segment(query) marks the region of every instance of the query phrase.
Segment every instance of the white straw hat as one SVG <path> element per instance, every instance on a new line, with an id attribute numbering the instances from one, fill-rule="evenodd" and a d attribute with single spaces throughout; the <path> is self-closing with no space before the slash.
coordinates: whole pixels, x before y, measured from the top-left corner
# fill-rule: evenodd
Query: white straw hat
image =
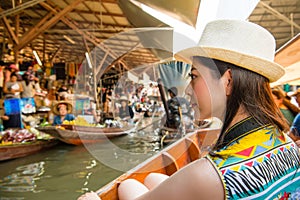
<path id="1" fill-rule="evenodd" d="M 250 22 L 237 20 L 216 20 L 207 24 L 200 39 L 198 46 L 186 49 L 179 52 L 175 55 L 175 59 L 191 63 L 191 62 L 193 56 L 200 56 L 212 58 L 234 64 L 257 73 L 268 78 L 270 82 L 274 82 L 284 75 L 285 71 L 283 67 L 274 62 L 275 48 L 276 45 L 274 37 L 264 28 L 256 24 Z"/>

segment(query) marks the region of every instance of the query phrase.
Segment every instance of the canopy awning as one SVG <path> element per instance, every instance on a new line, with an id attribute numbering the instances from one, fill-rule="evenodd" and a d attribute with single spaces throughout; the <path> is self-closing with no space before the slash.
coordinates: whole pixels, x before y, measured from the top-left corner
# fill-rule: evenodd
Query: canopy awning
<path id="1" fill-rule="evenodd" d="M 300 34 L 297 35 L 289 41 L 282 47 L 276 52 L 275 61 L 277 63 L 278 63 L 284 67 L 287 67 L 292 65 L 300 61 Z"/>
<path id="2" fill-rule="evenodd" d="M 169 2 L 158 0 L 135 0 L 150 7 L 156 10 L 166 14 L 176 19 L 192 26 L 195 27 L 197 22 L 198 11 L 200 6 L 200 0 L 191 0 L 187 1 L 177 0 L 167 1 Z"/>
<path id="3" fill-rule="evenodd" d="M 275 82 L 271 84 L 271 87 L 273 87 L 284 84 L 288 83 L 290 84 L 292 82 L 297 83 L 294 81 L 296 81 L 300 80 L 300 61 L 297 62 L 290 66 L 285 68 L 286 69 L 286 73 L 282 78 Z"/>

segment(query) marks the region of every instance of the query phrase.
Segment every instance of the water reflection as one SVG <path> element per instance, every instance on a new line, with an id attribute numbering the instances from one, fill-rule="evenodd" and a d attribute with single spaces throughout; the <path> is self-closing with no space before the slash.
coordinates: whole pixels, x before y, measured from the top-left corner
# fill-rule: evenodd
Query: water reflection
<path id="1" fill-rule="evenodd" d="M 104 163 L 100 162 L 97 156 L 101 156 L 117 165 L 119 165 L 126 169 L 130 169 L 153 155 L 160 149 L 160 145 L 157 139 L 157 133 L 154 131 L 149 132 L 145 130 L 122 137 L 113 139 L 112 142 L 115 146 L 104 151 L 105 144 L 100 148 L 96 148 L 92 155 L 84 146 L 76 146 L 61 144 L 53 148 L 43 152 L 26 157 L 4 162 L 0 162 L 0 200 L 11 200 L 15 199 L 30 200 L 37 200 L 41 199 L 45 200 L 56 199 L 56 200 L 75 199 L 83 193 L 93 190 L 94 191 L 98 189 L 123 173 L 125 171 L 115 169 Z M 137 156 L 124 155 L 120 150 L 129 151 Z"/>
<path id="2" fill-rule="evenodd" d="M 10 191 L 17 192 L 26 192 L 30 191 L 34 192 L 38 192 L 39 191 L 35 191 L 36 185 L 35 181 L 37 180 L 43 175 L 44 171 L 44 166 L 45 162 L 41 161 L 42 162 L 34 163 L 22 166 L 16 168 L 16 172 L 3 178 L 1 181 L 0 186 L 0 192 L 6 192 Z"/>

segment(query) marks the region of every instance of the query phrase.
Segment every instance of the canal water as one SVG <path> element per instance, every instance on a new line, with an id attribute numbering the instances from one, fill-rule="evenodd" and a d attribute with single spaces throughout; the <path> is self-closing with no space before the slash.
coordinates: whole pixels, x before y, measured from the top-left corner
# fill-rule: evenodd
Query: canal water
<path id="1" fill-rule="evenodd" d="M 156 132 L 152 130 L 146 130 L 113 139 L 109 142 L 90 146 L 75 146 L 62 143 L 42 152 L 29 156 L 8 161 L 0 162 L 0 200 L 54 200 L 58 200 L 77 199 L 79 196 L 88 191 L 95 191 L 101 187 L 125 172 L 158 152 L 161 148 Z"/>

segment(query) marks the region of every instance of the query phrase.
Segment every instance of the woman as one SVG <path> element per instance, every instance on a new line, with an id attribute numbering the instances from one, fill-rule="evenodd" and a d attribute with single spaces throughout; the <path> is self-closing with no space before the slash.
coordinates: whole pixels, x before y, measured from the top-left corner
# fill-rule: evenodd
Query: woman
<path id="1" fill-rule="evenodd" d="M 134 113 L 131 107 L 131 106 L 128 105 L 128 101 L 127 97 L 123 96 L 120 97 L 120 101 L 121 107 L 119 109 L 119 116 L 122 120 L 126 120 L 126 121 L 133 118 L 134 117 Z"/>
<path id="2" fill-rule="evenodd" d="M 272 90 L 273 99 L 287 121 L 289 125 L 290 126 L 291 126 L 294 120 L 295 116 L 299 113 L 299 109 L 288 100 L 281 91 L 277 90 L 273 89 L 275 90 Z"/>
<path id="3" fill-rule="evenodd" d="M 297 103 L 299 108 L 300 108 L 300 88 L 298 88 L 296 92 L 291 96 L 294 97 L 296 102 Z"/>
<path id="4" fill-rule="evenodd" d="M 3 91 L 5 94 L 5 98 L 20 98 L 20 94 L 24 91 L 23 90 L 22 84 L 17 81 L 18 77 L 16 73 L 12 73 L 8 82 L 5 82 Z"/>
<path id="5" fill-rule="evenodd" d="M 298 147 L 300 144 L 300 114 L 297 114 L 297 115 L 294 120 L 290 129 L 289 135 L 298 145 L 299 143 Z"/>
<path id="6" fill-rule="evenodd" d="M 30 82 L 30 77 L 28 73 L 27 72 L 21 77 L 23 78 L 22 85 L 23 91 L 21 95 L 22 98 L 30 98 L 34 97 L 35 93 L 34 84 L 31 80 Z"/>
<path id="7" fill-rule="evenodd" d="M 72 112 L 72 104 L 69 104 L 71 103 L 64 101 L 60 101 L 62 102 L 59 102 L 54 105 L 52 110 L 55 115 L 54 119 L 53 120 L 53 125 L 59 125 L 63 124 L 63 121 L 70 121 L 75 120 L 75 116 L 73 114 L 69 114 Z"/>
<path id="8" fill-rule="evenodd" d="M 136 199 L 140 200 L 149 199 L 239 199 L 243 198 L 252 199 L 279 199 L 285 196 L 292 197 L 300 184 L 300 157 L 298 149 L 290 138 L 283 133 L 289 129 L 280 111 L 274 103 L 269 83 L 278 80 L 284 73 L 284 68 L 273 62 L 275 50 L 275 41 L 271 34 L 260 26 L 246 21 L 230 20 L 217 20 L 207 24 L 198 46 L 184 50 L 177 55 L 177 59 L 191 59 L 193 64 L 190 75 L 192 79 L 187 93 L 192 95 L 192 106 L 198 105 L 201 118 L 217 117 L 224 120 L 222 129 L 214 147 L 207 156 L 191 163 L 168 178 L 151 174 L 145 180 L 145 186 L 136 180 L 128 179 L 121 183 L 118 189 L 119 199 Z"/>
<path id="9" fill-rule="evenodd" d="M 12 74 L 16 74 L 18 80 L 20 80 L 19 74 L 18 76 L 17 73 L 19 70 L 18 68 L 15 64 L 11 64 L 5 71 L 5 75 L 4 79 L 5 83 L 10 81 L 11 75 Z"/>
<path id="10" fill-rule="evenodd" d="M 3 97 L 3 93 L 4 79 L 4 74 L 5 66 L 3 61 L 0 61 L 0 99 L 4 98 Z"/>

